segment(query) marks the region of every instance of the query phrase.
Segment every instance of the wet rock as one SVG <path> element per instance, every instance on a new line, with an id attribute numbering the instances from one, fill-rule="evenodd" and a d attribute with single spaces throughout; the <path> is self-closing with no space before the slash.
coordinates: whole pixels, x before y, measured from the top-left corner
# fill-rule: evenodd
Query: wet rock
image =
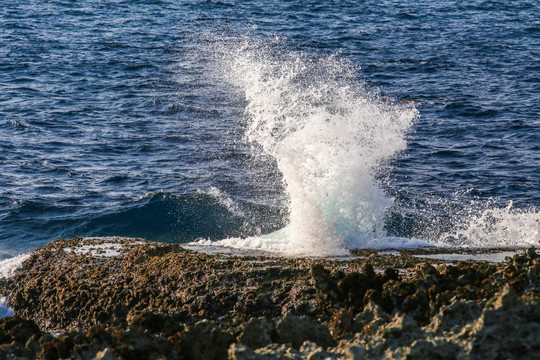
<path id="1" fill-rule="evenodd" d="M 328 313 L 339 307 L 340 296 L 342 296 L 336 281 L 332 276 L 330 271 L 324 268 L 324 266 L 320 264 L 314 264 L 311 270 L 311 275 L 315 281 L 315 285 L 317 289 L 317 299 L 322 309 Z"/>
<path id="2" fill-rule="evenodd" d="M 300 261 L 279 259 L 259 261 L 228 260 L 218 256 L 191 253 L 176 245 L 154 243 L 139 239 L 128 240 L 124 239 L 113 240 L 119 255 L 110 257 L 88 256 L 79 253 L 81 248 L 103 246 L 103 243 L 80 239 L 57 240 L 33 253 L 16 276 L 5 284 L 5 290 L 17 314 L 35 320 L 41 328 L 51 331 L 74 330 L 84 331 L 96 324 L 121 324 L 132 323 L 134 318 L 144 313 L 153 314 L 156 321 L 151 321 L 149 315 L 136 321 L 143 326 L 151 326 L 153 332 L 163 332 L 168 326 L 160 326 L 163 319 L 173 319 L 180 323 L 193 324 L 203 319 L 222 320 L 240 324 L 252 317 L 278 317 L 286 310 L 313 315 L 319 312 L 315 298 L 315 290 L 310 281 L 311 260 Z"/>
<path id="3" fill-rule="evenodd" d="M 347 309 L 348 313 L 355 314 L 362 311 L 365 304 L 371 301 L 388 304 L 391 311 L 393 304 L 382 299 L 382 292 L 384 284 L 399 280 L 398 272 L 393 269 L 386 269 L 383 274 L 377 274 L 370 262 L 363 264 L 361 272 L 351 272 L 347 274 L 339 272 L 332 276 L 330 272 L 320 265 L 314 265 L 312 269 L 312 275 L 315 281 L 315 285 L 318 289 L 317 294 L 318 299 L 321 306 L 327 313 L 331 313 L 343 308 Z"/>
<path id="4" fill-rule="evenodd" d="M 177 245 L 154 243 L 139 239 L 114 238 L 106 240 L 72 239 L 55 241 L 33 252 L 12 278 L 1 281 L 0 290 L 9 299 L 17 317 L 0 319 L 0 358 L 44 358 L 194 359 L 320 359 L 324 358 L 377 359 L 470 359 L 503 358 L 531 359 L 540 351 L 540 258 L 533 249 L 510 258 L 503 264 L 468 262 L 438 265 L 434 260 L 414 258 L 408 250 L 397 256 L 381 255 L 373 250 L 358 251 L 362 258 L 343 261 L 324 259 L 296 259 L 255 256 L 242 258 L 231 256 L 201 254 L 186 250 Z M 59 336 L 50 336 L 49 331 L 58 332 Z"/>

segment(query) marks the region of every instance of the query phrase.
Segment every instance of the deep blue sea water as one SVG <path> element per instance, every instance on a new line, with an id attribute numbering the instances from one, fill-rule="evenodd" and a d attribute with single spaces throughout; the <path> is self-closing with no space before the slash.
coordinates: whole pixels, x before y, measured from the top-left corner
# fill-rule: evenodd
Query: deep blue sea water
<path id="1" fill-rule="evenodd" d="M 334 247 L 376 246 L 394 239 L 405 247 L 418 239 L 432 244 L 453 246 L 526 246 L 540 241 L 540 3 L 536 1 L 252 1 L 0 1 L 0 250 L 2 258 L 33 249 L 59 237 L 118 235 L 145 237 L 153 240 L 179 242 L 236 238 L 235 246 L 271 249 L 276 229 L 293 229 L 279 240 L 297 248 L 306 239 L 306 247 L 319 247 L 324 254 Z"/>

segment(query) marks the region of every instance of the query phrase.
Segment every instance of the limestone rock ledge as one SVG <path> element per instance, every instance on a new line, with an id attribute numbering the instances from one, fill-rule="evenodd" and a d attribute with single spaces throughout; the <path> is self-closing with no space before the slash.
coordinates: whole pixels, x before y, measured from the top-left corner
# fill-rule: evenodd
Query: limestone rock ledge
<path id="1" fill-rule="evenodd" d="M 0 358 L 151 359 L 520 359 L 534 359 L 540 352 L 540 259 L 533 248 L 500 264 L 468 261 L 450 265 L 440 261 L 403 254 L 399 256 L 382 254 L 367 250 L 350 260 L 312 258 L 304 259 L 258 256 L 211 255 L 184 249 L 181 245 L 157 243 L 139 239 L 111 237 L 107 238 L 82 238 L 57 240 L 32 252 L 14 276 L 0 281 L 0 293 L 7 297 L 15 315 L 0 319 Z"/>

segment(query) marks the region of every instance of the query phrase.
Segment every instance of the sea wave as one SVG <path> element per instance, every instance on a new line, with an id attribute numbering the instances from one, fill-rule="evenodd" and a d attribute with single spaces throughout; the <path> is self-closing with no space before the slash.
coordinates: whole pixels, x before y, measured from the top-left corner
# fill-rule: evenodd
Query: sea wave
<path id="1" fill-rule="evenodd" d="M 57 238 L 66 238 L 84 236 L 106 236 L 110 235 L 147 238 L 154 241 L 177 242 L 183 243 L 202 238 L 217 240 L 229 237 L 241 237 L 258 235 L 265 229 L 265 225 L 256 225 L 255 217 L 264 215 L 260 214 L 251 215 L 249 206 L 244 209 L 234 203 L 230 196 L 214 187 L 188 194 L 175 194 L 164 192 L 153 192 L 111 208 L 86 211 L 75 206 L 60 206 L 39 201 L 26 201 L 16 205 L 2 220 L 5 223 L 17 223 L 16 231 L 0 234 L 8 241 L 2 242 L 5 247 L 20 238 L 16 249 L 26 246 L 26 250 L 30 250 Z M 257 212 L 274 211 L 269 208 Z"/>

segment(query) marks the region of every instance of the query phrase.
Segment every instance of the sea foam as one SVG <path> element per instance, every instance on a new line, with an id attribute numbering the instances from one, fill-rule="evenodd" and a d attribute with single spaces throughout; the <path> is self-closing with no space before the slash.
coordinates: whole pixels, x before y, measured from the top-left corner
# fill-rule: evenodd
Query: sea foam
<path id="1" fill-rule="evenodd" d="M 29 254 L 21 254 L 16 256 L 2 260 L 0 260 L 0 278 L 8 278 L 12 277 L 17 269 L 21 267 L 23 262 L 29 257 Z"/>
<path id="2" fill-rule="evenodd" d="M 29 257 L 29 254 L 22 254 L 20 255 L 6 259 L 0 261 L 0 278 L 8 278 L 12 277 L 17 269 L 21 267 L 23 262 Z M 13 311 L 9 305 L 8 301 L 6 297 L 0 297 L 0 318 L 2 317 L 11 316 L 13 313 Z"/>
<path id="3" fill-rule="evenodd" d="M 452 229 L 443 233 L 436 239 L 432 239 L 433 243 L 438 246 L 450 247 L 497 248 L 516 248 L 532 246 L 538 246 L 540 241 L 540 212 L 534 207 L 524 208 L 515 208 L 510 201 L 505 207 L 499 206 L 488 201 L 482 204 L 474 204 L 454 216 L 452 220 L 453 224 Z"/>

